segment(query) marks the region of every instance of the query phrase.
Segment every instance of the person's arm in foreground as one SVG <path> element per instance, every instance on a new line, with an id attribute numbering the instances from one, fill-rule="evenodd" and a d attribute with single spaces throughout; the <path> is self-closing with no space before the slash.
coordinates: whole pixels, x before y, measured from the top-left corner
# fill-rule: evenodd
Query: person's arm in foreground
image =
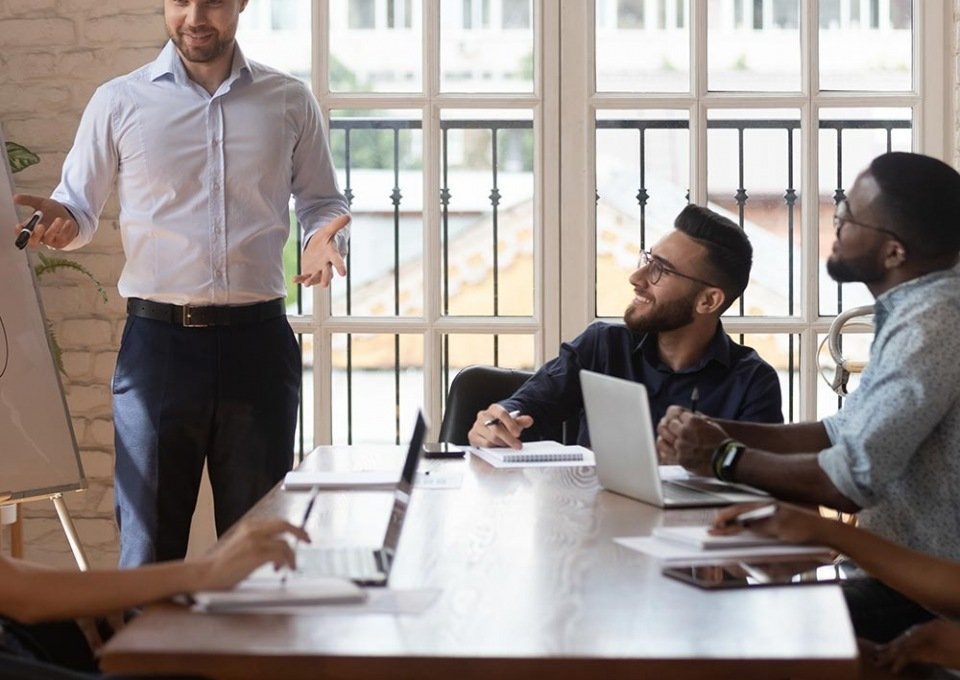
<path id="1" fill-rule="evenodd" d="M 848 556 L 868 572 L 907 597 L 936 612 L 954 617 L 960 614 L 960 564 L 907 548 L 862 529 L 792 506 L 780 503 L 775 514 L 768 519 L 749 524 L 751 530 L 790 542 L 824 544 Z M 887 645 L 881 647 L 877 659 L 897 671 L 912 662 L 933 663 L 960 669 L 960 625 L 938 620 L 914 627 Z M 732 506 L 718 512 L 714 530 L 722 533 L 739 531 L 741 527 L 729 523 L 736 515 L 763 503 Z"/>
<path id="2" fill-rule="evenodd" d="M 276 568 L 295 566 L 293 550 L 284 539 L 284 534 L 290 534 L 302 541 L 309 542 L 309 538 L 303 530 L 280 519 L 246 521 L 241 523 L 207 555 L 193 561 L 160 563 L 129 570 L 107 570 L 83 572 L 51 569 L 21 561 L 0 558 L 0 614 L 27 623 L 109 614 L 125 608 L 160 600 L 180 593 L 201 590 L 230 589 L 263 563 L 272 562 Z"/>

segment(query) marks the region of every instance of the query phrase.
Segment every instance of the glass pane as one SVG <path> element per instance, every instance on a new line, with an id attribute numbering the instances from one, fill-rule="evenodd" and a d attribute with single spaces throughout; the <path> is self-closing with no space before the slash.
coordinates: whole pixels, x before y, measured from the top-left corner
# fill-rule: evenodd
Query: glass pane
<path id="1" fill-rule="evenodd" d="M 440 90 L 451 92 L 532 92 L 534 84 L 534 63 L 533 0 L 445 0 L 440 4 L 441 20 L 440 51 Z"/>
<path id="2" fill-rule="evenodd" d="M 708 86 L 711 91 L 800 91 L 801 85 L 800 0 L 737 0 L 733 3 L 721 2 L 708 2 Z"/>
<path id="3" fill-rule="evenodd" d="M 301 460 L 303 456 L 311 452 L 315 446 L 314 439 L 314 385 L 313 378 L 314 356 L 314 336 L 310 334 L 298 334 L 297 338 L 301 348 L 302 373 L 301 396 L 295 441 L 296 460 Z"/>
<path id="4" fill-rule="evenodd" d="M 329 45 L 330 53 L 329 76 L 330 90 L 336 92 L 419 92 L 422 88 L 422 27 L 421 14 L 422 0 L 330 0 L 330 22 Z M 310 4 L 302 0 L 297 0 L 305 5 Z"/>
<path id="5" fill-rule="evenodd" d="M 596 302 L 598 317 L 620 317 L 633 296 L 627 280 L 636 267 L 639 249 L 647 247 L 672 230 L 673 220 L 686 204 L 689 184 L 689 124 L 687 110 L 606 110 L 597 112 L 596 129 L 596 190 L 597 194 L 596 217 Z"/>
<path id="6" fill-rule="evenodd" d="M 785 423 L 796 422 L 799 418 L 800 390 L 800 336 L 796 334 L 733 334 L 734 340 L 752 348 L 777 371 L 780 380 L 782 407 Z"/>
<path id="7" fill-rule="evenodd" d="M 331 150 L 341 189 L 350 201 L 352 215 L 350 251 L 347 260 L 348 278 L 335 277 L 332 286 L 332 314 L 344 316 L 421 316 L 423 310 L 422 125 L 419 110 L 333 110 L 330 123 Z"/>
<path id="8" fill-rule="evenodd" d="M 240 17 L 237 33 L 237 41 L 246 57 L 294 75 L 309 86 L 311 78 L 311 3 L 298 0 L 251 0 Z"/>
<path id="9" fill-rule="evenodd" d="M 852 90 L 907 91 L 912 89 L 913 0 L 891 0 L 887 3 L 864 2 L 857 0 L 820 0 L 820 33 L 819 38 L 820 62 L 820 87 L 824 90 Z"/>
<path id="10" fill-rule="evenodd" d="M 404 441 L 409 435 L 409 424 L 414 420 L 416 412 L 423 405 L 423 339 L 421 335 L 372 334 L 338 334 L 332 335 L 332 443 L 337 444 L 375 443 L 394 444 Z"/>
<path id="11" fill-rule="evenodd" d="M 476 364 L 500 366 L 506 368 L 533 371 L 535 358 L 534 336 L 525 334 L 464 334 L 447 334 L 443 336 L 441 372 L 443 403 L 444 410 L 450 384 L 458 372 L 467 366 Z"/>
<path id="12" fill-rule="evenodd" d="M 658 0 L 656 14 L 647 15 L 645 0 L 598 0 L 596 7 L 596 79 L 598 91 L 633 92 L 688 92 L 690 87 L 689 62 L 689 0 Z"/>
<path id="13" fill-rule="evenodd" d="M 782 316 L 799 314 L 801 223 L 800 215 L 801 153 L 800 113 L 796 110 L 714 110 L 708 112 L 708 205 L 743 227 L 754 249 L 750 283 L 743 296 L 724 314 L 755 316 L 769 315 Z"/>
<path id="14" fill-rule="evenodd" d="M 875 108 L 871 109 L 821 109 L 819 128 L 819 255 L 821 262 L 819 269 L 819 307 L 821 315 L 835 315 L 844 309 L 873 303 L 873 299 L 863 284 L 858 283 L 838 285 L 827 274 L 825 266 L 835 240 L 832 218 L 835 206 L 851 186 L 859 173 L 867 167 L 873 158 L 888 151 L 910 151 L 912 142 L 912 113 L 910 109 Z"/>
<path id="15" fill-rule="evenodd" d="M 522 110 L 446 110 L 441 113 L 441 153 L 441 314 L 455 316 L 528 316 L 533 314 L 534 294 L 533 268 L 535 207 L 533 163 L 534 133 L 531 112 Z"/>

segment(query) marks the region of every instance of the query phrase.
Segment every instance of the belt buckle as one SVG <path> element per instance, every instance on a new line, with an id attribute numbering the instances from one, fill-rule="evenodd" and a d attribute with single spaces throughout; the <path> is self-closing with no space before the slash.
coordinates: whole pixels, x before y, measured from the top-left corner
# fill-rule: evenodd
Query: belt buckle
<path id="1" fill-rule="evenodd" d="M 196 321 L 193 320 L 193 315 L 199 308 L 195 308 L 188 305 L 184 305 L 181 310 L 181 326 L 187 328 L 197 328 L 208 327 L 212 324 Z"/>

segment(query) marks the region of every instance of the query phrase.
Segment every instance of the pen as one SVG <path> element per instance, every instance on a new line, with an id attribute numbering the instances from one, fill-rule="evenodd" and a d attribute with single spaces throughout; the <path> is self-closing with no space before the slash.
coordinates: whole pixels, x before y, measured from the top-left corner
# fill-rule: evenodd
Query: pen
<path id="1" fill-rule="evenodd" d="M 320 490 L 319 485 L 313 485 L 310 496 L 300 525 L 301 530 L 305 530 L 309 518 Z M 289 570 L 286 570 L 281 578 L 281 586 L 285 586 L 289 572 Z M 293 549 L 295 554 L 299 544 L 300 540 L 298 536 L 295 540 Z"/>
<path id="2" fill-rule="evenodd" d="M 695 413 L 697 412 L 698 403 L 699 399 L 699 389 L 695 386 L 692 391 L 691 396 L 691 403 L 690 410 Z"/>
<path id="3" fill-rule="evenodd" d="M 43 217 L 43 212 L 39 210 L 35 210 L 28 221 L 17 235 L 15 242 L 16 247 L 21 250 L 24 249 L 32 235 L 34 229 Z"/>
<path id="4" fill-rule="evenodd" d="M 489 427 L 501 423 L 498 417 L 495 417 L 488 420 L 483 423 L 484 426 Z M 517 418 L 520 414 L 520 410 L 514 410 L 507 414 L 512 418 Z"/>
<path id="5" fill-rule="evenodd" d="M 770 504 L 761 506 L 744 512 L 731 519 L 728 523 L 746 527 L 753 523 L 772 517 L 777 512 L 777 506 L 774 502 Z"/>

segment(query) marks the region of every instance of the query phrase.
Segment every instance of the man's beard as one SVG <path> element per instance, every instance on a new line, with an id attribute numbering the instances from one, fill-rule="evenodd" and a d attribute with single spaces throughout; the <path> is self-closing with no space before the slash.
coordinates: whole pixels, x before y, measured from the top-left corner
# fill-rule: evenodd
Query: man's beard
<path id="1" fill-rule="evenodd" d="M 827 272 L 833 280 L 839 283 L 858 282 L 871 283 L 882 279 L 884 274 L 883 268 L 871 257 L 866 255 L 851 259 L 843 259 L 834 254 L 830 256 L 826 264 Z"/>
<path id="2" fill-rule="evenodd" d="M 223 41 L 217 33 L 214 41 L 205 47 L 191 46 L 187 44 L 183 33 L 177 32 L 170 36 L 181 55 L 185 60 L 196 63 L 206 63 L 214 60 L 226 52 L 231 45 L 233 41 Z"/>
<path id="3" fill-rule="evenodd" d="M 624 315 L 624 321 L 628 328 L 638 333 L 657 333 L 675 330 L 691 323 L 694 319 L 694 305 L 699 289 L 684 297 L 662 305 L 646 314 L 635 316 L 631 314 L 636 308 L 633 304 L 627 309 Z"/>

